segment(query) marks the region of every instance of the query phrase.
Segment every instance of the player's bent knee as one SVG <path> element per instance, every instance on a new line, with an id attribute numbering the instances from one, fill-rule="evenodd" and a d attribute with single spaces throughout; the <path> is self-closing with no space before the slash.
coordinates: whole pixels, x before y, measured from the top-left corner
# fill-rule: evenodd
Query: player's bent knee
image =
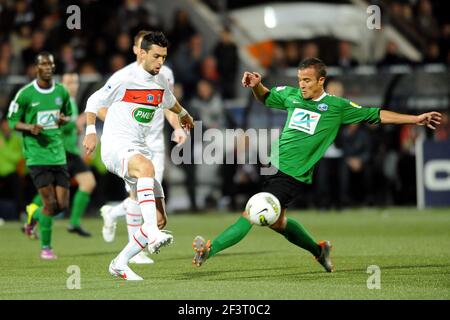
<path id="1" fill-rule="evenodd" d="M 58 210 L 58 205 L 56 201 L 57 200 L 49 200 L 44 202 L 44 206 L 43 210 L 44 214 L 49 215 L 47 216 L 52 216 L 56 214 Z"/>
<path id="2" fill-rule="evenodd" d="M 130 160 L 129 165 L 129 172 L 131 176 L 135 176 L 136 178 L 151 177 L 153 178 L 155 176 L 155 172 L 154 167 L 152 162 L 143 156 L 141 155 L 136 155 Z"/>
<path id="3" fill-rule="evenodd" d="M 90 193 L 92 193 L 96 186 L 96 181 L 94 175 L 91 173 L 88 174 L 86 181 L 83 186 L 84 187 L 80 186 L 80 188 L 84 191 Z"/>
<path id="4" fill-rule="evenodd" d="M 154 167 L 153 166 L 152 162 L 147 160 L 148 161 L 143 161 L 143 165 L 139 168 L 140 173 L 141 171 L 140 177 L 154 177 L 155 175 Z"/>

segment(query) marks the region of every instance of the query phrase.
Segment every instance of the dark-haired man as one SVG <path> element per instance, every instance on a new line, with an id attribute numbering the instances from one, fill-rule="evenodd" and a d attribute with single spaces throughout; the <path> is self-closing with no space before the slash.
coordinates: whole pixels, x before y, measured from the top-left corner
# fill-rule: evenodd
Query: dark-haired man
<path id="1" fill-rule="evenodd" d="M 53 81 L 55 66 L 53 55 L 47 52 L 42 52 L 36 56 L 37 79 L 20 89 L 11 103 L 8 112 L 8 119 L 10 127 L 23 133 L 24 153 L 27 167 L 34 184 L 38 191 L 43 203 L 29 218 L 25 227 L 25 232 L 31 235 L 35 222 L 39 222 L 41 245 L 41 258 L 49 260 L 58 258 L 52 251 L 51 242 L 53 216 L 67 208 L 69 201 L 69 175 L 66 164 L 66 155 L 60 125 L 68 121 L 71 114 L 70 99 L 68 91 L 60 84 Z"/>
<path id="2" fill-rule="evenodd" d="M 78 107 L 75 100 L 78 91 L 79 83 L 79 78 L 77 74 L 73 73 L 67 73 L 62 76 L 61 82 L 69 92 L 70 96 L 70 102 L 72 114 L 69 121 L 61 126 L 61 132 L 66 152 L 67 166 L 70 177 L 74 179 L 78 186 L 73 197 L 70 210 L 70 222 L 67 228 L 68 232 L 77 234 L 83 237 L 91 237 L 90 233 L 81 227 L 81 220 L 89 203 L 91 194 L 95 188 L 96 182 L 93 174 L 80 156 L 80 151 L 78 146 L 79 126 L 84 125 L 84 118 L 78 118 Z M 27 206 L 26 209 L 28 216 L 32 216 L 34 212 L 42 203 L 39 193 L 33 199 L 32 203 Z"/>
<path id="3" fill-rule="evenodd" d="M 170 244 L 174 238 L 169 234 L 161 232 L 158 228 L 155 201 L 155 197 L 162 193 L 162 189 L 155 177 L 155 170 L 147 143 L 146 138 L 151 133 L 154 114 L 159 108 L 171 110 L 179 116 L 180 123 L 187 131 L 193 127 L 193 119 L 182 106 L 178 103 L 170 90 L 168 80 L 159 74 L 167 55 L 168 42 L 163 33 L 159 32 L 150 32 L 142 38 L 139 55 L 140 65 L 124 74 L 122 78 L 108 81 L 99 93 L 104 106 L 108 108 L 102 135 L 102 159 L 108 170 L 124 179 L 129 184 L 131 191 L 130 195 L 133 200 L 137 200 L 137 204 L 143 216 L 144 224 L 133 236 L 132 240 L 128 244 L 110 264 L 109 271 L 112 275 L 128 280 L 142 280 L 142 278 L 133 272 L 128 266 L 129 260 L 147 246 L 150 252 L 157 252 L 163 246 Z M 97 109 L 92 104 L 92 100 L 88 99 L 86 108 L 87 124 L 84 145 L 88 154 L 94 151 L 96 145 L 95 122 Z"/>
<path id="4" fill-rule="evenodd" d="M 164 117 L 169 122 L 173 129 L 173 140 L 180 145 L 184 143 L 186 139 L 186 134 L 179 124 L 178 116 L 174 113 L 166 109 L 159 109 L 155 111 L 152 121 L 152 129 L 146 140 L 151 153 L 151 160 L 155 168 L 155 178 L 158 183 L 162 184 L 163 176 L 165 165 L 165 149 L 163 129 L 164 129 Z M 124 201 L 114 206 L 106 204 L 100 210 L 104 223 L 102 230 L 103 239 L 107 242 L 114 241 L 117 222 L 119 217 L 124 216 L 126 217 L 127 228 L 129 240 L 132 240 L 135 232 L 138 231 L 142 224 L 142 215 L 137 202 L 128 196 Z M 142 40 L 144 36 L 151 32 L 147 30 L 140 30 L 134 38 L 133 52 L 136 56 L 136 61 L 113 74 L 108 81 L 114 81 L 115 78 L 120 78 L 125 74 L 138 67 L 141 63 L 139 55 Z M 163 229 L 167 222 L 167 218 L 164 194 L 155 195 L 157 215 L 158 228 Z M 91 105 L 98 108 L 97 117 L 104 121 L 107 111 L 102 104 L 103 102 L 95 92 L 90 99 L 92 103 Z M 144 264 L 151 264 L 155 262 L 148 256 L 145 251 L 142 251 L 129 260 L 130 263 Z M 168 81 L 171 90 L 173 90 L 174 82 L 174 76 L 172 70 L 165 65 L 162 65 L 159 74 L 165 77 Z M 130 192 L 129 185 L 125 184 L 128 193 Z"/>
<path id="5" fill-rule="evenodd" d="M 244 72 L 242 82 L 243 87 L 251 88 L 256 99 L 271 108 L 286 110 L 288 114 L 283 131 L 279 139 L 272 147 L 271 162 L 278 170 L 276 174 L 266 177 L 262 190 L 273 194 L 279 199 L 282 209 L 279 219 L 269 228 L 283 235 L 290 242 L 310 252 L 327 272 L 333 272 L 333 267 L 330 256 L 331 246 L 330 241 L 322 241 L 316 242 L 303 226 L 292 218 L 286 216 L 286 209 L 291 201 L 302 192 L 304 184 L 311 184 L 314 167 L 334 140 L 341 125 L 363 122 L 389 124 L 408 124 L 425 125 L 433 130 L 440 123 L 441 114 L 437 112 L 430 112 L 415 116 L 396 113 L 378 108 L 364 108 L 346 99 L 328 94 L 324 91 L 324 83 L 326 76 L 326 67 L 320 59 L 314 58 L 309 58 L 302 61 L 298 68 L 299 88 L 284 86 L 275 87 L 270 90 L 261 83 L 261 75 L 254 72 Z M 206 241 L 200 236 L 195 237 L 193 245 L 195 254 L 193 261 L 195 265 L 200 266 L 209 258 L 221 251 L 237 243 L 245 237 L 252 227 L 244 212 L 242 217 L 212 241 Z"/>

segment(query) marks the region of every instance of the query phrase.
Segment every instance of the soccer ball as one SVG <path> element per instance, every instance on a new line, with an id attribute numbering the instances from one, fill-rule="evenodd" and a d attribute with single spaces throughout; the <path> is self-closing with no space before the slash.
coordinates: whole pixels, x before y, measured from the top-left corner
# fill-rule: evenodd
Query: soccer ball
<path id="1" fill-rule="evenodd" d="M 273 194 L 266 192 L 261 192 L 252 196 L 247 202 L 245 210 L 251 223 L 261 226 L 268 226 L 274 224 L 278 219 L 280 215 L 281 211 L 281 206 L 279 201 Z"/>

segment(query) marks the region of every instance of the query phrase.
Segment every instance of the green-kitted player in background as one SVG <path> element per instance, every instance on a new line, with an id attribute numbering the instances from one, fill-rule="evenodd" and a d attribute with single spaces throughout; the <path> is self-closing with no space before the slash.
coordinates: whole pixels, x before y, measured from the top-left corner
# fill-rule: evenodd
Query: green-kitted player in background
<path id="1" fill-rule="evenodd" d="M 286 209 L 291 201 L 301 193 L 305 184 L 311 184 L 314 167 L 334 140 L 341 125 L 358 123 L 363 122 L 389 124 L 410 124 L 425 125 L 432 129 L 441 122 L 441 114 L 437 112 L 430 112 L 415 116 L 402 114 L 376 108 L 364 108 L 346 99 L 328 94 L 324 91 L 324 83 L 326 75 L 326 68 L 323 62 L 316 58 L 310 58 L 301 62 L 298 68 L 299 88 L 280 86 L 270 90 L 261 83 L 261 74 L 245 72 L 242 81 L 242 86 L 251 88 L 256 99 L 271 108 L 286 110 L 288 114 L 283 131 L 278 141 L 272 146 L 271 157 L 272 165 L 278 169 L 277 174 L 264 176 L 265 180 L 261 191 L 271 193 L 279 199 L 282 209 L 279 219 L 270 228 L 284 236 L 290 242 L 310 252 L 328 273 L 333 271 L 333 265 L 330 257 L 331 245 L 329 241 L 316 242 L 304 227 L 298 222 L 286 216 Z M 195 253 L 193 261 L 195 265 L 200 266 L 209 258 L 242 240 L 248 233 L 253 225 L 245 218 L 246 212 L 240 218 L 212 241 L 206 241 L 200 236 L 195 237 L 193 245 Z"/>
<path id="2" fill-rule="evenodd" d="M 66 156 L 60 126 L 63 122 L 67 122 L 71 113 L 70 99 L 68 91 L 60 84 L 53 81 L 55 67 L 53 55 L 47 52 L 38 53 L 35 61 L 37 69 L 37 79 L 20 89 L 11 103 L 8 112 L 8 121 L 11 128 L 22 132 L 25 160 L 32 180 L 39 193 L 43 203 L 34 213 L 33 217 L 29 220 L 25 227 L 25 233 L 31 233 L 34 225 L 38 220 L 40 234 L 42 259 L 56 259 L 51 246 L 53 216 L 67 208 L 69 203 L 69 188 L 70 184 L 66 161 Z"/>
<path id="3" fill-rule="evenodd" d="M 62 136 L 66 153 L 68 170 L 70 177 L 74 178 L 79 187 L 73 197 L 70 212 L 70 222 L 67 230 L 72 233 L 85 237 L 91 237 L 90 233 L 81 227 L 81 217 L 83 216 L 90 201 L 91 194 L 95 188 L 96 182 L 93 174 L 81 157 L 78 142 L 79 133 L 84 127 L 84 117 L 79 117 L 78 107 L 75 101 L 79 85 L 79 79 L 77 74 L 63 74 L 62 83 L 68 91 L 70 96 L 70 103 L 72 114 L 69 121 L 61 126 Z M 32 216 L 34 212 L 42 203 L 38 193 L 34 198 L 32 203 L 27 206 L 27 210 L 28 216 Z"/>

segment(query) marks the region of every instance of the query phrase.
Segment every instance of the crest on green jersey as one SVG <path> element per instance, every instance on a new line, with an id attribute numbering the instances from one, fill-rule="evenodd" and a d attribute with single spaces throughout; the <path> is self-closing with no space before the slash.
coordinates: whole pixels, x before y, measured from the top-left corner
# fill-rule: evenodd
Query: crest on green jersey
<path id="1" fill-rule="evenodd" d="M 324 112 L 328 110 L 328 105 L 324 103 L 322 103 L 317 106 L 318 110 Z"/>

